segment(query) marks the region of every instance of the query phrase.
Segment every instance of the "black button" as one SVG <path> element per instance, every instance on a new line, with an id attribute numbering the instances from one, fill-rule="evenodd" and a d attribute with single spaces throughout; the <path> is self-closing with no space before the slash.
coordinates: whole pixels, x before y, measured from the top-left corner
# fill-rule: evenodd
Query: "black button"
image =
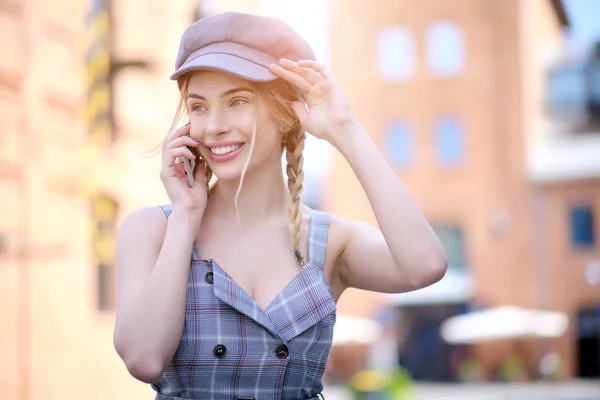
<path id="1" fill-rule="evenodd" d="M 213 272 L 207 272 L 205 276 L 205 281 L 210 284 L 213 284 L 214 280 Z"/>
<path id="2" fill-rule="evenodd" d="M 214 356 L 218 358 L 222 358 L 225 357 L 227 350 L 225 346 L 221 344 L 219 344 L 214 347 L 213 352 Z"/>
<path id="3" fill-rule="evenodd" d="M 276 348 L 275 353 L 276 356 L 281 359 L 287 358 L 289 354 L 289 351 L 287 347 L 283 343 Z"/>

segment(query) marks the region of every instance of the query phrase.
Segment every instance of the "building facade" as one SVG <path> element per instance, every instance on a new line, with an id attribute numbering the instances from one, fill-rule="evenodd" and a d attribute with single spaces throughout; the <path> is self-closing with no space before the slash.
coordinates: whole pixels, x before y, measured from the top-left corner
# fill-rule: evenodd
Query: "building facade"
<path id="1" fill-rule="evenodd" d="M 4 211 L 0 221 L 0 318 L 3 322 L 0 337 L 0 382 L 3 399 L 119 399 L 152 397 L 150 387 L 131 378 L 113 348 L 112 335 L 114 324 L 114 247 L 117 228 L 124 215 L 139 206 L 168 201 L 159 179 L 160 157 L 145 154 L 158 146 L 169 128 L 177 105 L 178 95 L 176 85 L 169 80 L 182 30 L 195 19 L 196 1 L 178 1 L 177 6 L 160 1 L 13 1 L 0 1 L 0 46 L 3 55 L 0 61 L 0 208 Z"/>
<path id="2" fill-rule="evenodd" d="M 384 302 L 399 306 L 412 322 L 413 339 L 403 338 L 418 360 L 411 371 L 427 370 L 422 379 L 454 379 L 457 375 L 450 350 L 439 335 L 439 324 L 448 317 L 475 307 L 509 305 L 564 312 L 570 317 L 570 327 L 564 338 L 529 342 L 517 348 L 496 344 L 476 345 L 472 350 L 483 367 L 485 378 L 494 379 L 507 355 L 516 352 L 525 357 L 530 377 L 534 377 L 543 354 L 557 352 L 565 365 L 564 376 L 578 376 L 577 324 L 579 309 L 595 309 L 600 301 L 599 279 L 591 280 L 599 256 L 598 227 L 592 220 L 598 212 L 600 175 L 590 151 L 600 151 L 600 130 L 579 138 L 567 129 L 553 135 L 562 118 L 551 119 L 546 111 L 549 68 L 565 55 L 566 17 L 561 2 L 542 0 L 479 1 L 475 0 L 414 2 L 409 0 L 377 3 L 331 0 L 330 50 L 331 68 L 343 86 L 356 115 L 386 155 L 442 240 L 448 254 L 449 272 L 441 282 L 418 292 L 385 297 L 357 291 L 344 296 L 341 307 L 371 313 Z M 366 197 L 348 165 L 337 153 L 328 186 L 327 207 L 343 216 L 377 224 Z M 439 375 L 435 375 L 424 353 L 447 361 Z M 425 315 L 421 333 L 415 340 L 419 315 Z M 560 146 L 570 146 L 571 151 L 556 159 Z M 559 168 L 566 163 L 568 174 Z M 577 157 L 591 160 L 581 164 Z"/>

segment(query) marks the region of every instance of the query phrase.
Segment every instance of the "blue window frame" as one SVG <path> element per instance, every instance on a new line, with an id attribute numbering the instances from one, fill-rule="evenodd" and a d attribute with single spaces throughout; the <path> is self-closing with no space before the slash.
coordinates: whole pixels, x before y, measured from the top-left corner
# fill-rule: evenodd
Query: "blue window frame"
<path id="1" fill-rule="evenodd" d="M 414 139 L 411 128 L 405 121 L 394 121 L 387 126 L 385 134 L 384 146 L 387 154 L 393 164 L 397 166 L 407 166 L 412 162 L 414 150 Z"/>
<path id="2" fill-rule="evenodd" d="M 463 160 L 465 151 L 465 139 L 464 130 L 461 122 L 456 116 L 443 116 L 436 121 L 435 126 L 435 149 L 437 159 L 444 165 L 455 166 L 461 164 Z"/>
<path id="3" fill-rule="evenodd" d="M 593 210 L 589 205 L 578 205 L 571 208 L 571 242 L 574 247 L 579 248 L 585 248 L 594 246 L 595 242 L 595 234 L 594 230 L 595 228 Z"/>

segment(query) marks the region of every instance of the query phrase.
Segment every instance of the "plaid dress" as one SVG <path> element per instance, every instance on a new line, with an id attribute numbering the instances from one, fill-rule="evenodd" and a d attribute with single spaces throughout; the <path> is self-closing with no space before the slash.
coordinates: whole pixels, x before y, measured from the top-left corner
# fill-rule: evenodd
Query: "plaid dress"
<path id="1" fill-rule="evenodd" d="M 170 364 L 161 378 L 151 386 L 157 393 L 155 400 L 251 400 L 293 400 L 322 398 L 322 379 L 330 352 L 336 315 L 336 304 L 323 272 L 330 214 L 314 212 L 310 219 L 308 261 L 300 271 L 278 294 L 263 312 L 250 295 L 213 260 L 201 258 L 196 246 L 194 245 L 189 272 L 185 321 L 181 342 Z M 170 206 L 161 206 L 167 217 L 172 210 Z"/>

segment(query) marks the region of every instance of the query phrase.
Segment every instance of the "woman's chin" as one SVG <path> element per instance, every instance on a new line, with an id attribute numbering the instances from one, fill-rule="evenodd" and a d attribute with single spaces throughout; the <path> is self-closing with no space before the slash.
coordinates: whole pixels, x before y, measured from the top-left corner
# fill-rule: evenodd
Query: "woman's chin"
<path id="1" fill-rule="evenodd" d="M 229 166 L 217 166 L 212 169 L 213 174 L 218 180 L 223 182 L 230 181 L 239 181 L 243 167 L 232 165 Z"/>
<path id="2" fill-rule="evenodd" d="M 242 158 L 239 158 L 226 163 L 212 163 L 210 166 L 214 176 L 219 180 L 224 182 L 227 181 L 239 181 L 244 170 L 246 160 Z M 264 172 L 272 168 L 281 168 L 281 158 L 275 158 L 272 160 L 256 157 L 251 160 L 245 174 L 246 178 L 250 174 L 255 175 L 253 174 Z"/>

